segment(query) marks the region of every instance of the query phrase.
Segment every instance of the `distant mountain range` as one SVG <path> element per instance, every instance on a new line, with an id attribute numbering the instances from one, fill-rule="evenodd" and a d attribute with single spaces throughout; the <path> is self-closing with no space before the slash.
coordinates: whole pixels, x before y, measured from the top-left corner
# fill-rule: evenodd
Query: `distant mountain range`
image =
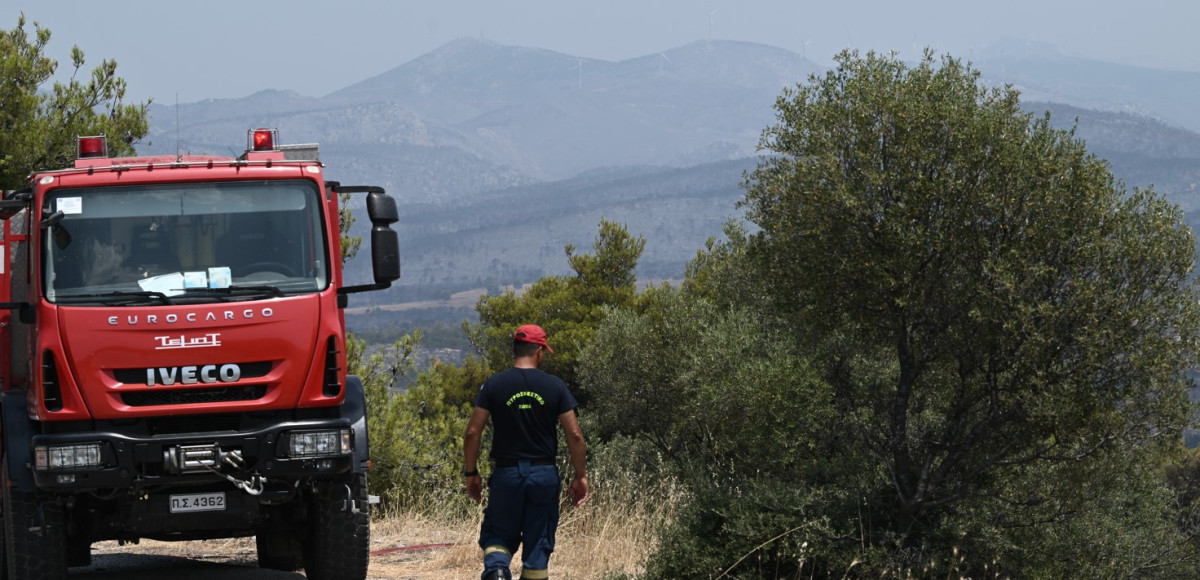
<path id="1" fill-rule="evenodd" d="M 972 59 L 982 74 L 984 82 L 993 85 L 1011 84 L 1021 91 L 1023 100 L 1064 103 L 1079 107 L 1109 112 L 1122 112 L 1154 118 L 1193 131 L 1200 131 L 1200 110 L 1191 99 L 1200 92 L 1200 72 L 1169 71 L 1125 65 L 1066 55 L 1050 44 L 1009 39 L 991 46 Z"/>
<path id="2" fill-rule="evenodd" d="M 305 98 L 289 92 L 266 91 L 241 99 L 213 100 L 179 106 L 178 133 L 173 106 L 154 106 L 149 150 L 170 152 L 178 148 L 195 152 L 229 149 L 250 124 L 278 126 L 285 141 L 320 142 L 331 170 L 374 180 L 417 203 L 450 203 L 493 189 L 571 177 L 600 167 L 635 165 L 686 166 L 753 155 L 760 131 L 773 120 L 772 103 L 782 87 L 802 81 L 819 67 L 796 54 L 776 48 L 737 42 L 708 41 L 617 63 L 578 58 L 546 50 L 506 46 L 467 37 L 412 61 L 321 98 Z"/>
<path id="3" fill-rule="evenodd" d="M 743 172 L 753 168 L 759 134 L 775 120 L 773 105 L 782 88 L 803 82 L 823 68 L 790 51 L 745 42 L 705 41 L 620 62 L 586 59 L 546 50 L 502 45 L 476 39 L 460 39 L 396 68 L 318 98 L 268 90 L 247 97 L 151 107 L 151 134 L 141 153 L 183 152 L 229 154 L 242 150 L 245 130 L 257 126 L 278 127 L 284 143 L 318 142 L 331 179 L 382 186 L 398 198 L 404 218 L 400 224 L 405 273 L 399 287 L 355 301 L 390 302 L 437 295 L 469 287 L 517 283 L 567 271 L 563 245 L 590 248 L 600 218 L 621 222 L 648 241 L 640 276 L 676 278 L 707 237 L 721 235 L 721 223 L 736 214 Z M 987 84 L 1013 83 L 1032 112 L 1051 111 L 1054 124 L 1076 127 L 1093 152 L 1109 160 L 1116 175 L 1132 186 L 1151 185 L 1187 210 L 1195 228 L 1200 223 L 1196 193 L 1200 170 L 1200 111 L 1188 105 L 1191 95 L 1200 94 L 1200 74 L 1150 70 L 1062 56 L 1044 46 L 998 45 L 971 57 Z M 352 265 L 350 278 L 366 278 L 362 266 Z"/>

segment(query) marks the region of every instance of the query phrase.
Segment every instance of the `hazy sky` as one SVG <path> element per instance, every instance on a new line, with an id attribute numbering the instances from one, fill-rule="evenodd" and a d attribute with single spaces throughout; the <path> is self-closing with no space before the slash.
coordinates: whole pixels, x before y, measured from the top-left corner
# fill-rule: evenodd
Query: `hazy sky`
<path id="1" fill-rule="evenodd" d="M 571 0 L 259 0 L 191 2 L 172 0 L 1 0 L 4 30 L 15 28 L 20 12 L 53 32 L 47 53 L 60 62 L 60 74 L 69 73 L 69 48 L 76 44 L 87 54 L 87 71 L 105 58 L 116 59 L 132 100 L 152 99 L 162 104 L 246 96 L 265 89 L 284 89 L 318 97 L 387 71 L 462 36 L 481 37 L 504 44 L 544 48 L 576 56 L 615 61 L 655 53 L 707 38 L 750 41 L 786 48 L 825 66 L 844 47 L 898 52 L 908 60 L 926 45 L 965 59 L 1004 37 L 1054 44 L 1064 53 L 1150 67 L 1200 71 L 1200 2 L 1189 0 L 821 0 L 594 0 L 587 2 Z"/>

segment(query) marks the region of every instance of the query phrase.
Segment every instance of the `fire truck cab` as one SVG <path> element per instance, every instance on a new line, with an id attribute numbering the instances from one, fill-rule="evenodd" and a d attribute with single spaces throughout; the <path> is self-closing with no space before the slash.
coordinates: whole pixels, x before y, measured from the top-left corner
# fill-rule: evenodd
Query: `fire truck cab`
<path id="1" fill-rule="evenodd" d="M 255 536 L 260 567 L 304 571 L 309 579 L 362 580 L 366 575 L 369 546 L 368 443 L 362 381 L 347 372 L 344 311 L 350 293 L 386 288 L 400 276 L 398 237 L 389 226 L 398 220 L 396 202 L 377 186 L 346 186 L 327 180 L 315 146 L 278 146 L 276 130 L 250 130 L 247 151 L 242 157 L 188 156 L 109 158 L 102 138 L 80 138 L 79 156 L 72 167 L 33 172 L 25 189 L 6 193 L 0 203 L 3 226 L 0 242 L 0 509 L 3 515 L 0 579 L 65 579 L 68 566 L 88 565 L 93 541 L 180 540 Z M 343 285 L 339 201 L 350 194 L 365 194 L 370 221 L 373 284 Z"/>

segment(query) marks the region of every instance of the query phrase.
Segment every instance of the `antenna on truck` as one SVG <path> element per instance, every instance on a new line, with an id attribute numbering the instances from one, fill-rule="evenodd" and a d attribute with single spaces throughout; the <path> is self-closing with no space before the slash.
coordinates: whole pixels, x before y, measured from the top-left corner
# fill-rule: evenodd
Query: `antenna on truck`
<path id="1" fill-rule="evenodd" d="M 175 113 L 176 115 L 176 129 L 177 151 L 177 162 L 182 162 L 180 131 L 179 95 L 176 93 Z"/>

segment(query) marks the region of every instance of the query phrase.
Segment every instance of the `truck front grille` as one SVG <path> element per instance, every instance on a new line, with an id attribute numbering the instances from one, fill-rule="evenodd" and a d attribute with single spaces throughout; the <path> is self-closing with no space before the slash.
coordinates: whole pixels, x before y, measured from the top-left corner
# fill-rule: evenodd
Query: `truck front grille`
<path id="1" fill-rule="evenodd" d="M 212 387 L 194 389 L 178 389 L 129 392 L 122 393 L 121 397 L 124 403 L 134 407 L 226 402 L 258 400 L 267 394 L 267 385 L 251 385 L 249 386 Z"/>

